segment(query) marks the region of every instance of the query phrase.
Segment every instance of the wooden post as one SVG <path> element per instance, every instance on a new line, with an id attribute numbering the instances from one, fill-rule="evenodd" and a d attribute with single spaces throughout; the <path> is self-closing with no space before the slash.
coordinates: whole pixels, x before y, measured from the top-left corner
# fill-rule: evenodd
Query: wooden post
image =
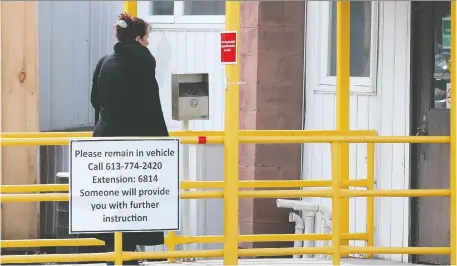
<path id="1" fill-rule="evenodd" d="M 0 70 L 1 76 L 0 80 L 1 86 L 1 132 L 16 132 L 39 131 L 38 78 L 38 64 L 37 1 L 2 2 L 0 4 L 0 55 L 1 65 Z M 1 149 L 1 163 L 2 185 L 27 184 L 36 184 L 39 180 L 37 168 L 38 164 L 38 147 L 8 147 Z M 27 239 L 39 237 L 39 203 L 4 203 L 2 207 L 2 239 Z"/>

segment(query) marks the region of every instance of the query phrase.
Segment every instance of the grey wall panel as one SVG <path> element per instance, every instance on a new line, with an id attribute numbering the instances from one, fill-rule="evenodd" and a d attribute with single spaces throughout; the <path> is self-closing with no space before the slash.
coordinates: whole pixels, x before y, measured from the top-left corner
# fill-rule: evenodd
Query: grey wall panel
<path id="1" fill-rule="evenodd" d="M 114 41 L 112 26 L 117 16 L 122 10 L 122 2 L 78 1 L 39 1 L 38 6 L 39 17 L 38 21 L 39 33 L 40 95 L 40 131 L 63 130 L 92 125 L 94 121 L 94 116 L 90 101 L 90 89 L 93 70 L 99 58 L 103 55 L 111 52 Z"/>

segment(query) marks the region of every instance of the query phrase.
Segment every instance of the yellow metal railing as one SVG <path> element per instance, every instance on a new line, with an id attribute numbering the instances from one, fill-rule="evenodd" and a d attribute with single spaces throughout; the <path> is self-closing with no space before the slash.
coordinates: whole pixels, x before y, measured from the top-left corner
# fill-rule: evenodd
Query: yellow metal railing
<path id="1" fill-rule="evenodd" d="M 299 235 L 290 234 L 278 235 L 273 234 L 263 235 L 236 235 L 236 242 L 254 242 L 312 240 L 331 240 L 334 246 L 323 248 L 294 248 L 238 250 L 239 256 L 264 256 L 306 254 L 333 254 L 334 261 L 341 256 L 358 253 L 370 255 L 374 254 L 397 253 L 450 254 L 450 247 L 436 248 L 374 248 L 374 204 L 373 197 L 438 196 L 450 196 L 450 190 L 442 189 L 426 190 L 422 189 L 410 190 L 374 190 L 374 143 L 449 143 L 449 137 L 385 137 L 377 136 L 375 131 L 356 131 L 266 131 L 260 132 L 240 131 L 240 143 L 297 143 L 330 142 L 332 154 L 332 180 L 272 181 L 238 181 L 237 186 L 241 188 L 289 188 L 316 187 L 331 187 L 331 189 L 311 190 L 273 190 L 237 191 L 236 198 L 279 198 L 314 197 L 333 198 L 332 217 L 332 234 L 321 234 Z M 227 251 L 174 251 L 175 245 L 193 243 L 211 243 L 224 242 L 224 236 L 185 236 L 167 235 L 165 243 L 168 247 L 169 252 L 143 252 L 139 253 L 121 252 L 121 235 L 117 233 L 116 242 L 118 248 L 115 252 L 95 254 L 57 255 L 1 256 L 0 263 L 64 262 L 79 261 L 98 261 L 142 259 L 167 258 L 171 261 L 175 258 L 196 257 L 219 257 L 224 255 Z M 0 202 L 59 201 L 68 201 L 68 185 L 2 185 L 0 189 L 1 195 Z M 360 180 L 341 180 L 338 176 L 338 148 L 341 143 L 362 143 L 367 142 L 367 178 Z M 339 233 L 339 198 L 367 197 L 367 229 L 365 233 Z M 38 240 L 5 240 L 0 242 L 0 248 L 26 247 L 103 245 L 102 241 L 95 239 L 61 239 L 55 240 L 42 239 Z M 56 142 L 49 141 L 48 133 L 29 133 L 24 135 L 3 133 L 2 143 L 10 146 L 35 145 L 41 140 L 44 145 L 55 145 Z M 210 189 L 225 188 L 225 183 L 221 181 L 187 181 L 182 183 L 181 189 Z M 225 198 L 224 191 L 181 191 L 181 199 Z M 183 142 L 193 143 L 200 135 L 217 136 L 222 132 L 172 132 L 171 135 L 181 135 Z M 341 240 L 365 240 L 368 247 L 351 247 L 337 243 Z M 66 144 L 73 138 L 72 133 L 57 133 L 58 144 Z M 368 190 L 358 190 L 340 189 L 344 187 L 366 187 Z"/>
<path id="2" fill-rule="evenodd" d="M 238 265 L 238 256 L 264 256 L 310 254 L 332 254 L 333 265 L 340 265 L 340 257 L 352 254 L 451 254 L 451 265 L 457 265 L 456 234 L 456 123 L 457 119 L 456 92 L 456 36 L 455 32 L 456 12 L 456 4 L 454 0 L 451 5 L 451 78 L 451 136 L 378 136 L 368 131 L 349 131 L 349 79 L 350 59 L 349 52 L 350 1 L 338 1 L 337 6 L 337 124 L 336 131 L 239 131 L 239 64 L 226 66 L 227 83 L 225 111 L 225 132 L 173 132 L 173 136 L 180 137 L 183 144 L 197 144 L 201 142 L 194 136 L 207 136 L 207 144 L 224 144 L 225 182 L 191 182 L 183 183 L 183 188 L 210 188 L 223 187 L 223 191 L 188 191 L 180 193 L 183 199 L 224 198 L 224 236 L 201 236 L 197 237 L 169 235 L 166 239 L 169 252 L 122 252 L 122 233 L 115 233 L 115 252 L 95 254 L 31 255 L 7 256 L 0 257 L 0 263 L 11 263 L 93 261 L 114 261 L 117 266 L 126 260 L 169 258 L 212 257 L 224 257 L 224 265 Z M 450 197 L 450 247 L 374 247 L 373 235 L 374 221 L 373 197 L 435 197 L 444 196 Z M 331 181 L 261 181 L 238 182 L 238 147 L 240 143 L 327 143 L 331 144 L 332 164 L 332 174 Z M 450 189 L 374 190 L 374 143 L 450 143 Z M 238 200 L 245 197 L 258 198 L 323 197 L 332 198 L 332 234 L 292 235 L 238 235 Z M 68 191 L 68 187 L 60 185 L 28 185 L 24 186 L 1 186 L 1 202 L 48 201 L 68 201 L 68 193 L 31 194 L 27 193 Z M 87 133 L 2 133 L 1 146 L 50 145 L 66 145 L 71 138 L 87 137 Z M 368 162 L 367 180 L 349 180 L 349 155 L 348 147 L 349 143 L 367 143 L 368 155 L 372 157 Z M 238 242 L 276 241 L 280 239 L 287 241 L 302 240 L 332 240 L 332 246 L 321 248 L 275 248 L 238 249 Z M 349 197 L 367 197 L 367 233 L 349 234 L 349 209 L 348 201 Z M 1 241 L 1 248 L 59 245 L 101 245 L 101 241 L 94 239 L 64 239 L 60 240 L 21 240 Z M 240 5 L 239 1 L 226 1 L 226 29 L 239 32 Z M 225 250 L 173 251 L 176 244 L 206 242 L 223 242 Z M 239 187 L 278 187 L 296 188 L 301 187 L 330 187 L 330 189 L 312 190 L 270 190 L 240 191 Z M 350 247 L 347 240 L 367 240 L 367 247 Z M 135 2 L 126 3 L 126 10 L 132 13 L 135 8 Z M 350 190 L 350 186 L 366 186 L 368 190 Z"/>

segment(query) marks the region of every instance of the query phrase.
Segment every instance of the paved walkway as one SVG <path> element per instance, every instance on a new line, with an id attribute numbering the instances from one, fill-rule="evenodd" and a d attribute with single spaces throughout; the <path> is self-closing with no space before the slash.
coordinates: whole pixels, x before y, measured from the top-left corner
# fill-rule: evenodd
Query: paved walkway
<path id="1" fill-rule="evenodd" d="M 245 259 L 239 260 L 239 265 L 250 266 L 262 265 L 263 266 L 304 266 L 302 265 L 317 266 L 332 265 L 332 261 L 330 260 L 310 258 L 305 258 L 301 259 Z M 342 259 L 342 265 L 348 266 L 367 265 L 414 265 L 412 264 L 404 263 L 384 260 L 370 259 L 355 259 L 349 258 L 347 259 Z M 145 266 L 165 266 L 169 265 L 184 266 L 216 266 L 223 265 L 222 260 L 204 260 L 206 261 L 186 262 L 177 262 L 173 263 L 163 262 L 148 262 L 142 264 Z M 91 266 L 101 266 L 107 264 L 91 264 Z M 413 264 L 420 266 L 426 266 L 419 264 Z M 74 264 L 70 265 L 74 266 Z"/>
<path id="2" fill-rule="evenodd" d="M 304 258 L 302 259 L 247 259 L 239 260 L 239 265 L 252 266 L 256 265 L 269 266 L 293 266 L 314 265 L 319 266 L 328 265 L 332 265 L 332 261 L 330 260 L 310 258 Z M 357 265 L 412 265 L 412 264 L 389 261 L 384 260 L 364 259 L 342 259 L 342 265 L 352 266 Z M 163 262 L 145 263 L 145 265 L 150 266 L 180 265 L 185 266 L 210 266 L 223 265 L 222 260 L 207 260 L 209 261 L 185 262 L 181 262 L 173 263 Z"/>

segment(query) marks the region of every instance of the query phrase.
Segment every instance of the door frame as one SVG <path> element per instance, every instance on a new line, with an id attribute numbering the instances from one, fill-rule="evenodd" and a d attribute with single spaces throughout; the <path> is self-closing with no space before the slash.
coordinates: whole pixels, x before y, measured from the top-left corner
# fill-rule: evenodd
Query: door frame
<path id="1" fill-rule="evenodd" d="M 413 44 L 417 43 L 416 38 L 416 30 L 417 24 L 415 23 L 417 16 L 415 11 L 423 1 L 411 1 L 411 21 L 410 25 L 411 29 L 410 52 L 410 99 L 410 135 L 412 136 L 416 135 L 418 128 L 421 124 L 421 122 L 416 114 L 420 111 L 420 91 L 413 88 L 419 88 L 416 85 L 417 81 L 415 80 L 416 74 L 416 59 L 415 54 L 417 47 Z M 410 222 L 409 245 L 411 247 L 417 246 L 419 234 L 419 210 L 418 206 L 419 198 L 415 197 L 410 198 Z M 410 189 L 415 189 L 419 188 L 417 183 L 419 179 L 419 163 L 420 155 L 419 144 L 410 144 Z M 419 263 L 419 256 L 412 254 L 408 256 L 409 263 Z M 448 109 L 434 109 L 430 112 L 448 112 Z M 434 26 L 432 24 L 427 30 L 434 30 Z M 428 56 L 433 57 L 433 53 Z"/>
<path id="2" fill-rule="evenodd" d="M 415 135 L 417 130 L 415 129 L 419 126 L 419 122 L 415 114 L 419 109 L 419 101 L 418 99 L 420 92 L 414 89 L 416 83 L 415 78 L 416 74 L 415 65 L 415 53 L 417 48 L 414 41 L 416 38 L 416 22 L 417 17 L 415 10 L 421 2 L 411 1 L 411 21 L 410 25 L 411 29 L 410 54 L 410 106 L 410 135 Z M 418 198 L 412 198 L 409 199 L 410 209 L 410 220 L 409 245 L 410 247 L 417 246 L 418 236 Z M 417 188 L 418 175 L 419 173 L 418 166 L 419 152 L 417 144 L 410 144 L 410 189 Z M 418 256 L 414 254 L 410 254 L 408 257 L 408 261 L 415 264 L 418 260 Z"/>

